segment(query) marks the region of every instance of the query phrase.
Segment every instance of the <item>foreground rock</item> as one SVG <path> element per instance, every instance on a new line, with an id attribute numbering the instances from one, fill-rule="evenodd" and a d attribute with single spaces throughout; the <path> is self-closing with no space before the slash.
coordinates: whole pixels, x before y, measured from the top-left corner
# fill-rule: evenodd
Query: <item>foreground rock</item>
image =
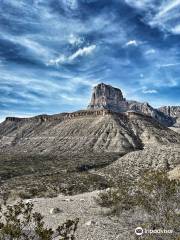
<path id="1" fill-rule="evenodd" d="M 172 170 L 168 172 L 168 175 L 170 179 L 175 179 L 180 180 L 180 165 L 177 166 Z"/>
<path id="2" fill-rule="evenodd" d="M 48 227 L 52 227 L 54 230 L 59 225 L 64 222 L 68 219 L 72 219 L 79 218 L 80 220 L 78 227 L 76 238 L 78 240 L 88 240 L 86 239 L 95 240 L 109 240 L 120 239 L 124 240 L 126 239 L 130 240 L 134 240 L 135 236 L 134 231 L 135 227 L 132 223 L 130 226 L 125 226 L 124 219 L 128 216 L 123 216 L 122 219 L 117 219 L 116 217 L 112 217 L 103 215 L 103 211 L 105 211 L 108 209 L 103 209 L 98 206 L 95 199 L 98 195 L 99 191 L 93 191 L 95 192 L 81 194 L 71 197 L 74 200 L 70 202 L 64 201 L 65 196 L 61 195 L 55 198 L 43 199 L 45 198 L 35 199 L 34 202 L 35 210 L 41 213 L 45 216 L 44 220 Z M 49 214 L 50 208 L 59 208 L 63 210 L 61 214 Z M 136 216 L 131 215 L 132 219 Z M 80 201 L 83 197 L 84 201 Z"/>

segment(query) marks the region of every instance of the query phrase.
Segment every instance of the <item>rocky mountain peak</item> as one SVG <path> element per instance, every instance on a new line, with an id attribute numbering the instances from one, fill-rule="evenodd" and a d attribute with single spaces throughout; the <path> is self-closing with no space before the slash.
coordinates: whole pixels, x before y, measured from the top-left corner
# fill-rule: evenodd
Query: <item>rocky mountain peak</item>
<path id="1" fill-rule="evenodd" d="M 167 109 L 156 109 L 152 107 L 149 103 L 145 102 L 144 103 L 131 100 L 126 100 L 123 96 L 123 94 L 121 90 L 110 85 L 107 85 L 103 83 L 99 83 L 101 84 L 96 85 L 93 90 L 91 100 L 89 106 L 88 104 L 88 109 L 108 109 L 115 112 L 123 112 L 132 111 L 140 113 L 146 115 L 150 116 L 161 123 L 162 124 L 166 126 L 172 126 L 175 122 L 174 115 L 172 114 L 168 114 Z M 178 112 L 176 111 L 178 110 L 173 108 L 173 112 Z"/>
<path id="2" fill-rule="evenodd" d="M 101 83 L 94 87 L 92 94 L 91 100 L 89 106 L 88 104 L 88 109 L 96 109 L 101 108 L 109 109 L 117 111 L 123 110 L 123 104 L 121 103 L 125 103 L 125 99 L 124 98 L 121 90 L 117 88 L 110 86 L 112 85 L 107 85 L 103 83 Z M 121 108 L 122 106 L 122 110 Z"/>

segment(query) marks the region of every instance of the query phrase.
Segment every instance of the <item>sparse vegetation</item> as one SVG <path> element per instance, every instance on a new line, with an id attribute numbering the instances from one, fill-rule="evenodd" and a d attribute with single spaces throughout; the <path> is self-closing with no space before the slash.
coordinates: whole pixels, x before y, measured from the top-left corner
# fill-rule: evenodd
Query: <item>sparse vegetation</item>
<path id="1" fill-rule="evenodd" d="M 23 154 L 16 155 L 0 154 L 0 196 L 1 200 L 5 195 L 14 199 L 19 197 L 23 199 L 37 197 L 56 197 L 59 193 L 70 194 L 74 194 L 81 193 L 98 189 L 103 189 L 108 187 L 108 181 L 104 177 L 88 172 L 92 169 L 97 169 L 113 162 L 119 157 L 119 154 L 114 153 L 94 154 L 90 154 L 83 155 L 71 155 L 73 154 L 59 156 L 53 155 L 35 155 Z"/>
<path id="2" fill-rule="evenodd" d="M 106 191 L 99 194 L 97 201 L 102 207 L 107 207 L 111 209 L 110 214 L 121 215 L 123 211 L 130 210 L 142 210 L 147 217 L 142 223 L 145 228 L 150 229 L 169 229 L 173 230 L 173 236 L 176 240 L 180 233 L 179 221 L 180 223 L 180 204 L 179 200 L 180 194 L 180 182 L 173 180 L 169 180 L 166 173 L 162 171 L 150 171 L 142 175 L 137 181 L 128 180 L 128 179 L 122 177 L 114 183 L 113 187 Z M 156 239 L 152 235 L 150 239 Z M 165 237 L 162 239 L 166 239 Z"/>
<path id="3" fill-rule="evenodd" d="M 63 224 L 59 226 L 55 231 L 50 228 L 47 228 L 43 220 L 43 216 L 39 213 L 33 211 L 33 203 L 26 203 L 26 204 L 21 201 L 14 205 L 2 206 L 0 209 L 0 240 L 51 240 L 55 239 L 64 240 L 75 240 L 75 234 L 79 220 L 79 219 L 72 220 L 68 220 Z"/>

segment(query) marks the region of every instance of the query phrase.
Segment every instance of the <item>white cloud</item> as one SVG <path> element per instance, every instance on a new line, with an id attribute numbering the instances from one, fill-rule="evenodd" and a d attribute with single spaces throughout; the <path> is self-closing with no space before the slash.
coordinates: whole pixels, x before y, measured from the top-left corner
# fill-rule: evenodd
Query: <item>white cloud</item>
<path id="1" fill-rule="evenodd" d="M 70 56 L 69 59 L 71 61 L 75 59 L 80 56 L 86 56 L 90 54 L 95 50 L 96 46 L 97 45 L 90 45 L 90 46 L 78 49 L 75 53 Z"/>
<path id="2" fill-rule="evenodd" d="M 176 34 L 180 34 L 180 24 L 178 25 L 177 25 L 173 28 L 172 29 L 172 33 Z"/>
<path id="3" fill-rule="evenodd" d="M 58 65 L 66 62 L 67 60 L 67 59 L 64 55 L 60 55 L 59 57 L 55 59 L 52 59 L 47 63 L 47 67 L 49 65 Z"/>
<path id="4" fill-rule="evenodd" d="M 155 18 L 160 18 L 166 15 L 167 13 L 175 8 L 180 5 L 180 0 L 172 0 L 174 1 L 170 0 L 172 1 L 167 1 L 167 3 L 163 2 L 165 3 L 162 2 L 162 4 L 160 8 L 160 10 L 156 16 Z"/>
<path id="5" fill-rule="evenodd" d="M 7 33 L 6 32 L 3 36 L 3 38 L 16 44 L 20 45 L 25 48 L 26 48 L 28 52 L 39 59 L 44 61 L 45 60 L 50 58 L 53 54 L 54 53 L 52 49 L 48 49 L 50 48 L 44 46 L 40 43 L 39 42 L 32 39 L 31 40 L 31 36 L 14 36 Z"/>
<path id="6" fill-rule="evenodd" d="M 126 3 L 130 5 L 139 9 L 144 9 L 151 0 L 125 0 Z"/>
<path id="7" fill-rule="evenodd" d="M 174 34 L 180 34 L 180 0 L 167 0 L 159 1 L 159 3 L 155 0 L 125 0 L 127 4 L 135 8 L 139 11 L 143 11 L 144 17 L 144 21 L 148 23 L 150 26 L 155 27 L 159 27 L 162 31 L 166 31 L 170 32 Z"/>
<path id="8" fill-rule="evenodd" d="M 146 55 L 155 54 L 156 52 L 156 50 L 154 49 L 150 49 L 145 52 Z"/>
<path id="9" fill-rule="evenodd" d="M 139 45 L 137 41 L 135 40 L 131 40 L 129 41 L 124 45 L 127 46 L 136 46 L 137 47 Z"/>
<path id="10" fill-rule="evenodd" d="M 84 47 L 77 50 L 76 52 L 69 56 L 61 55 L 57 58 L 55 59 L 51 59 L 47 65 L 57 65 L 65 63 L 70 63 L 75 60 L 75 59 L 79 57 L 86 56 L 90 55 L 96 48 L 96 45 L 89 45 L 91 46 Z"/>
<path id="11" fill-rule="evenodd" d="M 145 94 L 155 94 L 159 92 L 155 89 L 149 89 L 145 87 L 143 87 L 142 92 Z"/>
<path id="12" fill-rule="evenodd" d="M 84 42 L 84 39 L 80 37 L 73 34 L 70 34 L 68 41 L 71 45 L 79 46 L 80 45 Z"/>
<path id="13" fill-rule="evenodd" d="M 62 2 L 65 8 L 67 8 L 71 10 L 76 10 L 78 7 L 78 0 L 62 0 Z"/>
<path id="14" fill-rule="evenodd" d="M 160 68 L 165 68 L 170 67 L 179 66 L 180 64 L 180 63 L 166 63 L 168 64 L 162 64 L 157 66 Z"/>
<path id="15" fill-rule="evenodd" d="M 180 34 L 179 27 L 178 28 L 180 21 L 179 22 L 180 16 L 180 12 L 179 14 L 180 8 L 180 0 L 173 0 L 175 1 L 170 1 L 162 2 L 157 12 L 152 18 L 149 22 L 151 26 L 157 26 L 161 28 L 162 30 L 166 30 L 175 34 Z"/>

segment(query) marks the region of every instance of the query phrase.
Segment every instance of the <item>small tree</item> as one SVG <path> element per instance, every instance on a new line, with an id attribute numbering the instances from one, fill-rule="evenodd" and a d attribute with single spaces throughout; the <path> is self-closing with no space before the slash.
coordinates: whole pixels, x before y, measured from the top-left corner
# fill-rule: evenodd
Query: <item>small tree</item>
<path id="1" fill-rule="evenodd" d="M 54 232 L 51 228 L 47 228 L 43 220 L 43 216 L 39 213 L 33 211 L 33 203 L 23 203 L 22 201 L 12 206 L 2 206 L 0 209 L 0 240 L 51 240 L 55 239 L 64 240 L 75 240 L 75 234 L 79 220 L 78 218 L 74 220 L 67 220 L 64 224 L 60 225 Z"/>

